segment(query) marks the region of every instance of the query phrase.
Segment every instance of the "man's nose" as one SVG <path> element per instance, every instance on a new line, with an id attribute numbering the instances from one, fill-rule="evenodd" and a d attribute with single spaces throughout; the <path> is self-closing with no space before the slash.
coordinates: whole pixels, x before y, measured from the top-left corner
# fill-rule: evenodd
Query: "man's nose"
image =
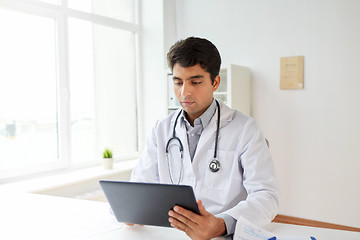
<path id="1" fill-rule="evenodd" d="M 191 86 L 189 84 L 185 83 L 182 85 L 181 95 L 183 96 L 187 96 L 191 95 Z"/>

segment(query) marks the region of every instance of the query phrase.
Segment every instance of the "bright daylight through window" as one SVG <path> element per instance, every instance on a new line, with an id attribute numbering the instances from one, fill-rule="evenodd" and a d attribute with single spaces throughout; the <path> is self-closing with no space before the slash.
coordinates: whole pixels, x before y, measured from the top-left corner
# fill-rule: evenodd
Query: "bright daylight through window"
<path id="1" fill-rule="evenodd" d="M 0 4 L 0 172 L 0 182 L 13 177 L 50 170 L 82 167 L 98 164 L 105 147 L 111 148 L 116 159 L 124 159 L 135 156 L 138 151 L 136 99 L 136 43 L 138 26 L 135 22 L 135 0 L 81 0 L 58 1 L 54 0 L 31 1 L 23 0 L 15 4 L 8 0 Z M 67 2 L 67 6 L 61 5 Z"/>

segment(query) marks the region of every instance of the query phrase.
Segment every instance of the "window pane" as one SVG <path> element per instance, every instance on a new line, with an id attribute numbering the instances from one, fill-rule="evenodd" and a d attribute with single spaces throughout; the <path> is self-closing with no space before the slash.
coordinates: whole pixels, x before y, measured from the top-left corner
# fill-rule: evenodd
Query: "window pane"
<path id="1" fill-rule="evenodd" d="M 101 159 L 101 153 L 105 147 L 110 147 L 115 154 L 122 155 L 137 152 L 137 130 L 135 84 L 135 38 L 133 33 L 99 25 L 84 21 L 70 18 L 69 23 L 70 79 L 71 117 L 72 151 L 72 161 L 76 163 L 93 161 Z"/>
<path id="2" fill-rule="evenodd" d="M 71 8 L 82 11 L 96 14 L 129 22 L 135 22 L 135 0 L 68 0 L 68 7 Z"/>
<path id="3" fill-rule="evenodd" d="M 19 13 L 0 9 L 0 27 L 1 31 L 0 44 L 0 138 L 0 171 L 31 166 L 37 164 L 50 163 L 58 159 L 57 109 L 57 101 L 55 47 L 55 21 L 52 19 Z"/>

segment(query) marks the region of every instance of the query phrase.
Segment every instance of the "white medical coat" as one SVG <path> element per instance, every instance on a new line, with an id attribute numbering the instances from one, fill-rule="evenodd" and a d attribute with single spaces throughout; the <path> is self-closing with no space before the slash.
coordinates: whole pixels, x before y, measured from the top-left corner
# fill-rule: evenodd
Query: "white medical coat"
<path id="1" fill-rule="evenodd" d="M 215 173 L 210 171 L 209 164 L 213 159 L 216 132 L 217 110 L 208 125 L 203 131 L 199 140 L 193 160 L 191 162 L 189 150 L 185 123 L 179 119 L 176 128 L 176 136 L 180 138 L 184 147 L 183 162 L 183 176 L 180 184 L 189 185 L 193 187 L 196 199 L 202 200 L 206 210 L 215 215 L 223 213 L 231 216 L 236 219 L 242 216 L 253 223 L 261 226 L 271 221 L 276 215 L 278 208 L 278 190 L 276 184 L 272 159 L 264 137 L 254 119 L 230 108 L 220 101 L 221 113 L 217 157 L 221 164 L 220 170 Z M 175 120 L 180 110 L 172 113 L 164 119 L 157 122 L 153 128 L 152 133 L 148 138 L 142 155 L 133 171 L 131 180 L 136 182 L 171 183 L 165 149 L 168 140 L 172 137 Z M 181 170 L 181 161 L 179 157 L 179 150 L 177 146 L 171 146 L 171 153 L 169 157 L 173 181 L 177 184 Z M 172 141 L 172 145 L 178 145 L 177 141 Z"/>

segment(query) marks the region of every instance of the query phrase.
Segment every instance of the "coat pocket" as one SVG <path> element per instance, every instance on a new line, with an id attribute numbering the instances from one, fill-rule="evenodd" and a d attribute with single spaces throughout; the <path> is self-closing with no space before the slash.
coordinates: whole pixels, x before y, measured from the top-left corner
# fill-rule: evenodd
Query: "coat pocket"
<path id="1" fill-rule="evenodd" d="M 205 170 L 202 181 L 204 186 L 209 189 L 216 190 L 224 190 L 229 191 L 229 189 L 235 185 L 238 185 L 241 180 L 241 174 L 239 168 L 239 163 L 235 151 L 219 151 L 218 149 L 217 155 L 217 159 L 220 164 L 220 169 L 216 172 L 212 172 L 209 165 L 214 158 L 214 151 L 210 149 L 207 153 L 207 157 L 208 161 L 205 161 L 201 168 Z"/>

